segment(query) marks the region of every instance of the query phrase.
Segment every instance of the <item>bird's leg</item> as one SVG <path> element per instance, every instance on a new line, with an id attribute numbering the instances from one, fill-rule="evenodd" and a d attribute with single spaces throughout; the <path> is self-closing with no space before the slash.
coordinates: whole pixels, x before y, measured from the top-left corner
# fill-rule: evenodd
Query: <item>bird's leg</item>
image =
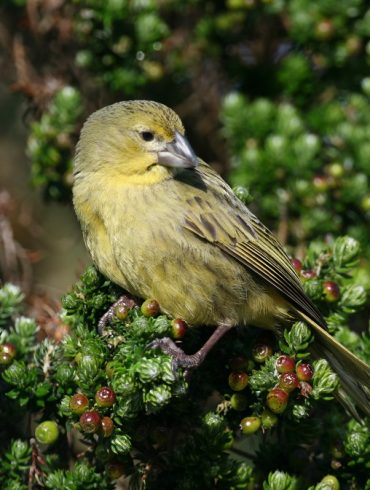
<path id="1" fill-rule="evenodd" d="M 121 307 L 129 309 L 132 308 L 138 304 L 135 298 L 127 294 L 120 297 L 103 315 L 100 319 L 98 323 L 98 331 L 100 335 L 103 335 L 106 327 L 112 320 L 115 315 L 116 309 L 117 307 Z"/>
<path id="2" fill-rule="evenodd" d="M 187 369 L 198 367 L 203 361 L 208 353 L 224 334 L 232 328 L 232 325 L 225 323 L 220 323 L 213 333 L 205 343 L 195 354 L 189 355 L 185 354 L 174 342 L 171 338 L 166 337 L 155 340 L 149 344 L 149 348 L 158 348 L 163 352 L 170 355 L 173 359 L 175 366 Z"/>

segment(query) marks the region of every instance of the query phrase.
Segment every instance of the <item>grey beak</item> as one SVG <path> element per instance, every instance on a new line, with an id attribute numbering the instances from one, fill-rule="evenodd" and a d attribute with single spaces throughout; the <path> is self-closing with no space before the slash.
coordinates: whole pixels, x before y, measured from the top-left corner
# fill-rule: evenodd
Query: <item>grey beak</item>
<path id="1" fill-rule="evenodd" d="M 195 168 L 198 164 L 198 159 L 193 150 L 190 144 L 186 138 L 178 132 L 176 131 L 174 140 L 166 145 L 166 149 L 162 151 L 158 152 L 158 164 L 169 167 L 188 168 Z"/>

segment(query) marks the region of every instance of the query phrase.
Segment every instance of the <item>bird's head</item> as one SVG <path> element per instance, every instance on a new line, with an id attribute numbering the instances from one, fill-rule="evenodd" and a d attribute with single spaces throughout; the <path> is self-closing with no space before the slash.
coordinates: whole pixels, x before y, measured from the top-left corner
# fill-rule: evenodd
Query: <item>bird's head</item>
<path id="1" fill-rule="evenodd" d="M 77 147 L 75 162 L 75 175 L 102 171 L 111 175 L 126 179 L 130 183 L 137 184 L 152 183 L 166 179 L 175 173 L 178 168 L 193 168 L 197 166 L 198 159 L 184 135 L 184 128 L 180 119 L 175 112 L 162 104 L 150 101 L 129 101 L 117 103 L 97 111 L 88 118 L 83 127 Z"/>

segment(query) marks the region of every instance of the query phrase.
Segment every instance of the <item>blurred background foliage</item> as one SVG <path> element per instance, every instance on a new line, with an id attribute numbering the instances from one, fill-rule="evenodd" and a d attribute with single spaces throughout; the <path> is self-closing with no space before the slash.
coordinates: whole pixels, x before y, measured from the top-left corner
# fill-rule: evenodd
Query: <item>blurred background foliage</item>
<path id="1" fill-rule="evenodd" d="M 29 169 L 14 164 L 0 183 L 0 267 L 0 279 L 18 283 L 29 292 L 33 287 L 30 263 L 42 261 L 42 251 L 32 251 L 25 235 L 31 234 L 35 243 L 40 242 L 40 228 L 24 209 L 18 209 L 6 191 L 12 178 L 12 188 L 18 187 L 25 173 L 40 195 L 54 225 L 47 231 L 48 239 L 59 244 L 44 267 L 52 271 L 56 286 L 64 291 L 61 276 L 64 271 L 54 268 L 68 255 L 68 265 L 59 266 L 75 273 L 77 258 L 83 256 L 80 231 L 66 221 L 67 209 L 59 204 L 71 202 L 72 164 L 74 149 L 83 122 L 90 113 L 103 106 L 120 100 L 141 98 L 157 100 L 173 108 L 184 121 L 188 136 L 198 155 L 217 169 L 234 186 L 237 193 L 266 224 L 275 231 L 290 253 L 303 260 L 304 269 L 318 274 L 305 279 L 306 290 L 322 308 L 331 329 L 343 343 L 364 357 L 368 357 L 369 341 L 360 333 L 367 328 L 368 308 L 358 311 L 370 289 L 369 258 L 370 184 L 370 8 L 366 0 L 228 0 L 222 1 L 174 0 L 2 0 L 0 7 L 0 30 L 2 83 L 21 100 Z M 345 423 L 333 403 L 333 412 L 326 408 L 300 426 L 300 441 L 307 426 L 316 430 L 321 414 L 325 414 L 317 433 L 326 431 L 330 441 L 341 438 L 347 451 L 344 462 L 330 447 L 324 454 L 325 467 L 341 471 L 346 488 L 360 489 L 365 484 L 366 462 L 362 459 L 367 438 L 353 420 L 339 436 L 336 430 Z M 46 297 L 38 298 L 30 314 L 36 317 L 44 336 L 63 337 L 65 328 L 55 313 L 58 307 Z M 361 260 L 350 274 L 335 258 L 335 237 L 348 234 L 362 245 Z M 278 469 L 291 472 L 296 468 L 295 460 L 306 461 L 308 448 L 302 457 L 295 435 Z M 276 472 L 263 483 L 263 489 L 279 490 L 299 488 L 292 477 Z M 279 444 L 273 438 L 272 447 L 258 453 L 259 482 L 264 471 L 277 468 L 271 455 L 279 452 Z M 333 306 L 323 295 L 323 283 L 328 279 L 339 282 L 343 298 Z M 6 456 L 9 460 L 30 461 L 31 449 L 15 447 Z M 11 128 L 7 95 L 3 95 L 0 123 Z M 78 238 L 68 244 L 59 238 L 60 229 Z M 27 387 L 33 404 L 38 392 L 31 382 Z M 58 486 L 64 488 L 69 476 L 59 474 Z M 334 488 L 318 483 L 315 490 Z M 249 475 L 240 475 L 240 489 Z M 95 476 L 89 475 L 91 488 L 95 488 Z M 23 230 L 12 235 L 14 223 Z M 294 432 L 288 420 L 283 430 Z M 17 148 L 15 160 L 20 158 L 23 148 Z M 359 334 L 349 331 L 348 323 L 355 327 Z M 94 290 L 91 301 L 103 293 Z M 340 420 L 334 430 L 328 422 Z M 57 488 L 56 479 L 48 488 Z"/>

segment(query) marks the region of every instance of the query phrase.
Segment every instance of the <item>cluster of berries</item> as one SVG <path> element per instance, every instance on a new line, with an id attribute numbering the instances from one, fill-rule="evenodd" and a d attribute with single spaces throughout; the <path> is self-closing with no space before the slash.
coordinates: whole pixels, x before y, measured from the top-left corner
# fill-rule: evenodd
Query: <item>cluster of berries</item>
<path id="1" fill-rule="evenodd" d="M 296 363 L 292 356 L 282 355 L 277 358 L 275 365 L 275 373 L 277 376 L 277 382 L 276 386 L 269 390 L 267 394 L 265 403 L 266 407 L 259 416 L 249 416 L 242 419 L 239 426 L 244 434 L 250 434 L 254 433 L 262 427 L 262 429 L 269 429 L 278 423 L 278 415 L 284 412 L 288 404 L 290 393 L 299 389 L 302 396 L 308 397 L 312 391 L 312 387 L 310 383 L 313 376 L 313 369 L 310 363 L 304 362 Z M 248 361 L 243 355 L 230 360 L 229 365 L 231 371 L 228 377 L 228 385 L 234 392 L 230 399 L 230 404 L 233 409 L 237 411 L 244 411 L 248 405 L 248 398 L 243 392 L 249 384 L 249 376 L 247 372 L 248 366 Z M 258 364 L 264 363 L 272 354 L 272 347 L 267 344 L 259 343 L 253 348 L 252 353 L 253 361 Z"/>

